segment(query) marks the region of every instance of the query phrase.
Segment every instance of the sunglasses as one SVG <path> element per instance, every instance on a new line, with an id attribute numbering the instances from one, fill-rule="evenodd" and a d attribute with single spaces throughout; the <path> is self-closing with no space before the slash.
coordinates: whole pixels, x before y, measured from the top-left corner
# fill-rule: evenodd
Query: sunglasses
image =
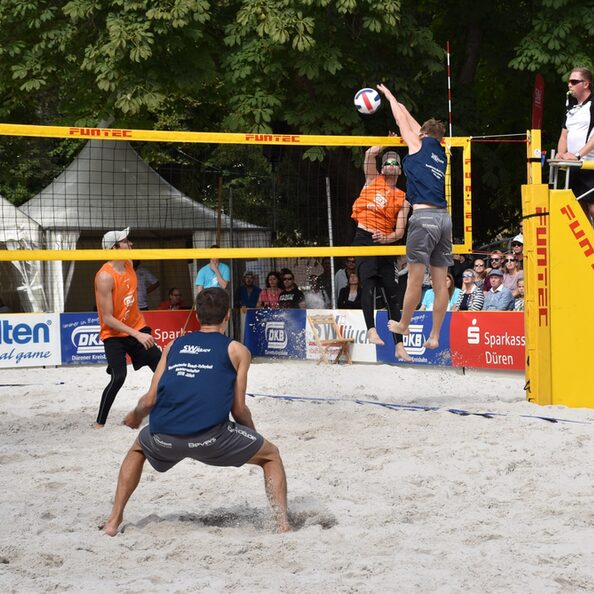
<path id="1" fill-rule="evenodd" d="M 513 242 L 512 245 L 512 247 L 518 247 L 524 245 L 521 243 L 517 242 Z"/>
<path id="2" fill-rule="evenodd" d="M 516 262 L 516 260 L 514 259 L 506 259 L 506 261 L 505 259 L 506 263 L 512 262 Z"/>
<path id="3" fill-rule="evenodd" d="M 400 162 L 396 160 L 387 160 L 384 162 L 384 166 L 400 166 Z"/>
<path id="4" fill-rule="evenodd" d="M 576 85 L 585 82 L 584 80 L 576 79 L 569 79 L 568 82 L 570 84 L 575 86 Z"/>
<path id="5" fill-rule="evenodd" d="M 463 274 L 463 278 L 472 278 L 475 276 L 472 274 Z"/>
<path id="6" fill-rule="evenodd" d="M 491 258 L 491 262 L 497 262 L 501 261 L 501 258 Z"/>

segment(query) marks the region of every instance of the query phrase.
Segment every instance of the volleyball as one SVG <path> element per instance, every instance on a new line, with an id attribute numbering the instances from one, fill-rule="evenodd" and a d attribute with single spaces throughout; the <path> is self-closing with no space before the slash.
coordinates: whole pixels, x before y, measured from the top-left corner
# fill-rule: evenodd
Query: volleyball
<path id="1" fill-rule="evenodd" d="M 355 93 L 354 102 L 356 108 L 360 113 L 368 115 L 375 113 L 381 104 L 381 100 L 380 95 L 377 90 L 370 88 L 364 88 Z"/>

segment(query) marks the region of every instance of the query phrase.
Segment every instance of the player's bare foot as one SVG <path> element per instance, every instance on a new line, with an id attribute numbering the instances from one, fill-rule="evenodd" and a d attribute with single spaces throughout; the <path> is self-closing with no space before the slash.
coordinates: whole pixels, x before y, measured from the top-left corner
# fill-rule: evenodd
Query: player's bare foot
<path id="1" fill-rule="evenodd" d="M 430 349 L 435 349 L 439 347 L 439 339 L 431 336 L 429 336 L 429 337 L 425 342 L 424 344 L 425 348 Z"/>
<path id="2" fill-rule="evenodd" d="M 380 338 L 375 328 L 370 328 L 367 333 L 367 338 L 370 343 L 377 345 L 384 345 L 384 341 Z"/>
<path id="3" fill-rule="evenodd" d="M 395 355 L 397 359 L 403 360 L 407 362 L 413 362 L 413 360 L 404 347 L 403 343 L 398 343 L 396 346 L 395 351 Z"/>
<path id="4" fill-rule="evenodd" d="M 103 530 L 104 533 L 108 535 L 113 537 L 119 532 L 119 528 L 123 518 L 116 518 L 112 519 L 111 516 L 103 525 L 99 526 L 99 529 Z"/>
<path id="5" fill-rule="evenodd" d="M 409 335 L 410 333 L 408 326 L 404 326 L 401 322 L 397 322 L 393 320 L 388 320 L 388 329 L 393 333 L 404 335 Z"/>
<path id="6" fill-rule="evenodd" d="M 103 424 L 95 423 L 94 428 L 96 429 L 100 429 L 104 428 L 105 425 Z"/>

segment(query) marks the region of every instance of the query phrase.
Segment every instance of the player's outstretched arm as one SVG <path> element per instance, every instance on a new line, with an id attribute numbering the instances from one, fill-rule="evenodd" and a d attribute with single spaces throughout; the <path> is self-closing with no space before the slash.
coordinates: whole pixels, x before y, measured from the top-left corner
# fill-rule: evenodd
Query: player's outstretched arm
<path id="1" fill-rule="evenodd" d="M 239 423 L 255 430 L 255 426 L 252 417 L 251 412 L 245 401 L 248 371 L 251 361 L 251 355 L 248 349 L 243 345 L 236 341 L 230 343 L 228 350 L 229 356 L 237 372 L 237 374 L 234 391 L 234 399 L 231 411 L 234 420 Z"/>
<path id="2" fill-rule="evenodd" d="M 125 425 L 133 429 L 138 428 L 144 419 L 150 412 L 156 403 L 157 397 L 157 387 L 166 367 L 167 356 L 169 352 L 171 344 L 170 342 L 163 351 L 161 358 L 153 376 L 148 390 L 139 400 L 135 408 L 127 414 L 123 421 Z"/>
<path id="3" fill-rule="evenodd" d="M 389 101 L 394 118 L 400 130 L 401 136 L 406 143 L 410 152 L 417 152 L 421 146 L 421 141 L 419 137 L 420 129 L 420 125 L 402 104 L 398 102 L 389 89 L 384 85 L 378 83 L 377 88 L 386 98 Z"/>

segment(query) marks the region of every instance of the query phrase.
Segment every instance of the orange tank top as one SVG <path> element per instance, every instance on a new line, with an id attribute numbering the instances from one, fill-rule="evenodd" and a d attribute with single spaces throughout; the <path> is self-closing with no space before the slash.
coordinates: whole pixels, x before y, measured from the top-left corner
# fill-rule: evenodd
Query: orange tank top
<path id="1" fill-rule="evenodd" d="M 144 318 L 138 307 L 137 292 L 137 278 L 131 262 L 125 261 L 125 269 L 123 273 L 117 272 L 109 262 L 103 265 L 97 273 L 95 279 L 102 272 L 106 272 L 112 277 L 114 285 L 112 290 L 113 316 L 117 319 L 133 329 L 138 330 L 146 326 Z M 98 311 L 100 326 L 100 338 L 103 342 L 106 338 L 129 336 L 126 333 L 117 331 L 105 324 L 100 307 Z M 95 292 L 97 298 L 97 289 Z"/>
<path id="2" fill-rule="evenodd" d="M 386 234 L 393 232 L 396 226 L 397 218 L 406 198 L 405 193 L 398 189 L 388 185 L 383 175 L 379 175 L 369 184 L 364 187 L 353 205 L 351 217 L 368 230 L 380 232 Z"/>

